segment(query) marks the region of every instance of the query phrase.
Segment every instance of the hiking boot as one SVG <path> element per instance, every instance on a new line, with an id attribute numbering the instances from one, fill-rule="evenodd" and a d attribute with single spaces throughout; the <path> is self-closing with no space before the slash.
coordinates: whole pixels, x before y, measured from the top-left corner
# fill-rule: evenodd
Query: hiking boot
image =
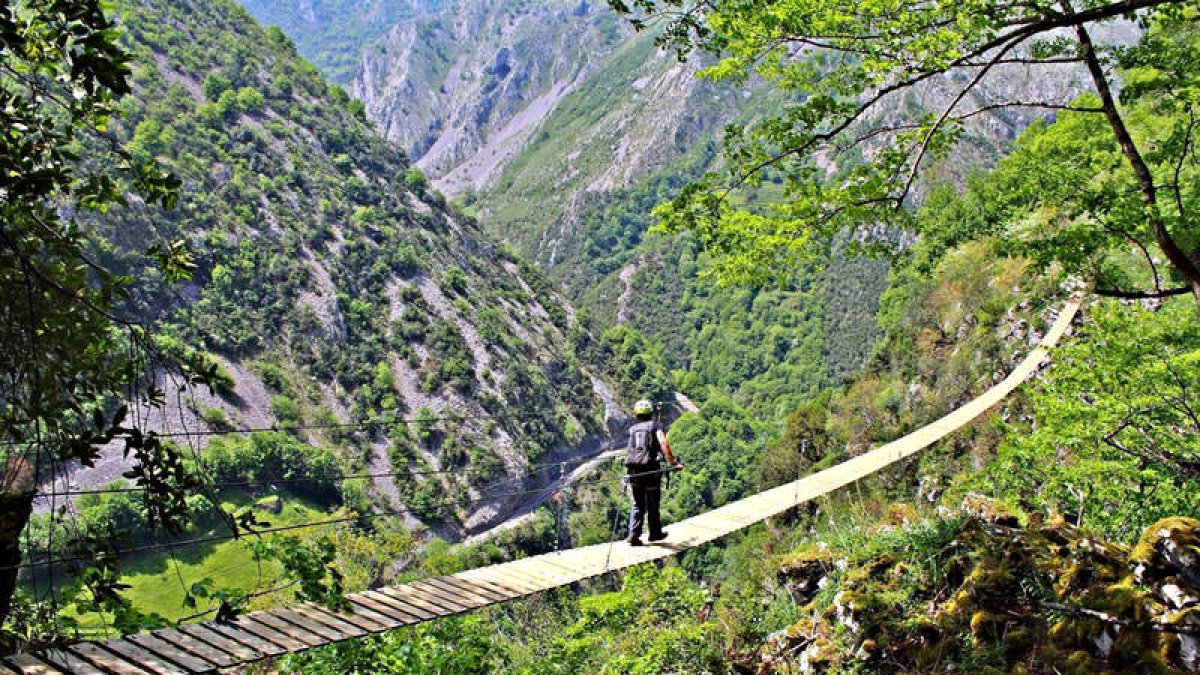
<path id="1" fill-rule="evenodd" d="M 640 538 L 636 537 L 631 537 L 626 540 L 627 544 L 631 546 L 642 546 L 643 544 Z"/>
<path id="2" fill-rule="evenodd" d="M 651 534 L 648 538 L 649 542 L 654 542 L 663 540 L 667 538 L 668 534 L 665 530 L 655 534 Z"/>

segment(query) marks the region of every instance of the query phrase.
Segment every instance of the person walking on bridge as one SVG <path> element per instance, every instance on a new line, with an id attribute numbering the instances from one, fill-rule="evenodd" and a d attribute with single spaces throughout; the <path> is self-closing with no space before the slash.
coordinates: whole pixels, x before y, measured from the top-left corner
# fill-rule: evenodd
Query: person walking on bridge
<path id="1" fill-rule="evenodd" d="M 674 456 L 663 428 L 653 417 L 654 407 L 648 400 L 638 400 L 633 407 L 635 423 L 629 430 L 628 453 L 625 460 L 632 497 L 632 505 L 627 543 L 633 546 L 642 546 L 641 535 L 644 522 L 648 521 L 649 541 L 653 542 L 665 539 L 668 533 L 662 529 L 660 511 L 662 477 L 663 472 L 660 468 L 660 456 L 669 462 L 674 470 L 682 470 L 683 466 Z"/>

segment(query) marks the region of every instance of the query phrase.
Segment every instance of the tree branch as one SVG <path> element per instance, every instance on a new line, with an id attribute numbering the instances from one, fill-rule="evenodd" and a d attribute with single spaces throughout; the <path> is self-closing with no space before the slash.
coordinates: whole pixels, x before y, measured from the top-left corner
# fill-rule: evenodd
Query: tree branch
<path id="1" fill-rule="evenodd" d="M 990 104 L 976 109 L 962 115 L 956 116 L 955 119 L 962 120 L 987 112 L 998 109 L 1017 108 L 1025 108 L 1084 113 L 1092 113 L 1099 114 L 1104 112 L 1102 108 L 1078 106 L 1037 102 L 1014 101 L 1010 102 Z"/>
<path id="2" fill-rule="evenodd" d="M 1023 38 L 1004 45 L 988 63 L 967 84 L 962 87 L 957 95 L 943 111 L 924 136 L 919 146 L 916 157 L 912 164 L 899 196 L 901 203 L 907 197 L 919 171 L 920 165 L 928 151 L 929 145 L 935 135 L 945 123 L 953 111 L 971 90 L 975 88 L 997 63 L 1003 57 L 1022 42 Z"/>
<path id="3" fill-rule="evenodd" d="M 1151 271 L 1154 281 L 1154 293 L 1162 293 L 1161 277 L 1157 265 L 1154 260 L 1147 247 L 1139 240 L 1130 234 L 1115 228 L 1102 219 L 1098 219 L 1099 224 L 1112 235 L 1119 237 L 1134 245 L 1139 249 L 1146 260 Z M 1096 279 L 1100 276 L 1097 270 Z"/>
<path id="4" fill-rule="evenodd" d="M 1088 107 L 1030 101 L 1008 101 L 1010 102 L 994 103 L 980 107 L 960 115 L 955 115 L 950 118 L 955 121 L 962 121 L 985 113 L 1003 109 L 1018 108 L 1040 109 L 1093 114 L 1100 114 L 1104 112 L 1102 108 L 1094 107 Z M 856 137 L 845 143 L 835 146 L 836 153 L 841 154 L 867 141 L 887 134 L 915 130 L 922 126 L 918 123 L 906 123 L 872 129 Z"/>
<path id="5" fill-rule="evenodd" d="M 1192 292 L 1192 288 L 1187 286 L 1170 289 L 1155 291 L 1125 291 L 1117 289 L 1110 289 L 1098 288 L 1091 291 L 1098 296 L 1122 299 L 1152 299 L 1163 298 L 1187 294 Z"/>
<path id="6" fill-rule="evenodd" d="M 844 132 L 868 111 L 890 94 L 907 89 L 933 77 L 970 64 L 978 65 L 974 60 L 998 48 L 1005 52 L 1035 35 L 1057 29 L 1129 14 L 1139 10 L 1170 3 L 1175 0 L 1124 0 L 1105 6 L 1092 8 L 1078 13 L 1049 15 L 1043 20 L 1025 23 L 976 47 L 943 67 L 930 69 L 881 87 L 830 129 L 824 132 L 814 134 L 803 142 L 773 155 L 740 172 L 734 180 L 721 194 L 722 200 L 757 173 L 789 157 L 807 152 L 819 144 L 827 142 Z M 824 39 L 829 36 L 794 36 L 793 41 L 812 38 Z"/>
<path id="7" fill-rule="evenodd" d="M 1119 146 L 1131 167 L 1141 189 L 1143 201 L 1147 208 L 1147 215 L 1157 243 L 1173 266 L 1186 278 L 1200 310 L 1200 270 L 1187 254 L 1180 247 L 1166 227 L 1159 210 L 1155 183 L 1150 169 L 1128 130 L 1118 108 L 1106 75 L 1097 55 L 1091 38 L 1082 21 L 1073 24 L 1082 49 L 1082 54 L 1110 125 L 1114 132 Z M 1060 4 L 1069 15 L 1079 17 L 1085 13 L 1074 14 L 1069 0 L 1060 0 Z"/>
<path id="8" fill-rule="evenodd" d="M 1200 417 L 1188 401 L 1189 395 L 1188 383 L 1178 371 L 1171 362 L 1169 356 L 1163 356 L 1161 359 L 1164 367 L 1175 381 L 1181 392 L 1178 398 L 1179 405 L 1182 409 L 1185 416 L 1188 417 L 1194 429 L 1200 434 Z"/>
<path id="9" fill-rule="evenodd" d="M 1075 57 L 1047 58 L 1043 59 L 1016 57 L 1011 57 L 997 61 L 993 65 L 1067 65 L 1071 64 L 1082 63 L 1083 59 L 1080 57 Z M 960 64 L 960 66 L 965 68 L 986 67 L 989 62 L 969 62 Z"/>
<path id="10" fill-rule="evenodd" d="M 99 316 L 118 325 L 126 327 L 141 326 L 139 322 L 129 319 L 122 318 L 97 306 L 83 295 L 71 292 L 43 274 L 21 250 L 19 246 L 9 235 L 6 228 L 0 223 L 0 242 L 11 251 L 26 273 L 35 278 L 47 288 L 62 296 L 66 302 L 77 302 L 86 309 Z"/>
<path id="11" fill-rule="evenodd" d="M 1174 169 L 1174 181 L 1173 190 L 1177 212 L 1180 219 L 1184 218 L 1185 211 L 1180 183 L 1181 175 L 1189 150 L 1193 145 L 1193 135 L 1198 123 L 1197 116 L 1193 107 L 1189 106 L 1188 110 L 1189 120 L 1179 158 Z"/>
<path id="12" fill-rule="evenodd" d="M 1164 624 L 1151 621 L 1142 621 L 1125 619 L 1097 610 L 1054 602 L 1043 601 L 1038 603 L 1048 609 L 1078 616 L 1086 617 L 1133 630 L 1137 630 L 1185 635 L 1200 635 L 1200 626 Z"/>

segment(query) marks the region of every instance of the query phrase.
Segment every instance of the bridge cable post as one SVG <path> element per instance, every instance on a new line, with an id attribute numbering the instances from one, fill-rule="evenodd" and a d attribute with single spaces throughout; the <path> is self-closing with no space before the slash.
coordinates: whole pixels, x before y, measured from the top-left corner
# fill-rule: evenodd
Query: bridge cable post
<path id="1" fill-rule="evenodd" d="M 800 481 L 802 478 L 803 467 L 804 465 L 803 461 L 807 456 L 807 451 L 808 439 L 804 437 L 801 441 L 801 447 L 800 456 L 797 462 L 797 473 L 795 486 L 796 486 L 793 503 L 794 506 L 799 506 Z"/>
<path id="2" fill-rule="evenodd" d="M 559 487 L 557 495 L 558 498 L 556 522 L 556 550 L 560 552 L 563 548 L 565 527 L 564 526 L 564 512 L 563 507 L 566 495 L 566 461 L 560 463 L 559 468 Z"/>
<path id="3" fill-rule="evenodd" d="M 610 541 L 606 552 L 604 570 L 606 575 L 610 568 L 611 558 L 611 554 L 616 541 L 613 537 L 620 536 L 621 531 L 620 526 L 621 518 L 624 512 L 622 508 L 618 507 L 613 514 L 613 525 L 610 534 Z M 628 488 L 628 481 L 626 476 L 622 476 L 620 482 L 622 499 L 628 498 L 627 492 Z"/>

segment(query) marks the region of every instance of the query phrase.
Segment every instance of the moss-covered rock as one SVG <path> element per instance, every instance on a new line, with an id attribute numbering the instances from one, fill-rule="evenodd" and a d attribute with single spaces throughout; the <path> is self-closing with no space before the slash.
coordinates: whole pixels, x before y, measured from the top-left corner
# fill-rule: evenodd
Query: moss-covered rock
<path id="1" fill-rule="evenodd" d="M 1179 577 L 1182 582 L 1193 587 L 1200 587 L 1200 520 L 1183 517 L 1161 519 L 1147 528 L 1129 557 L 1138 581 L 1142 583 L 1152 583 L 1171 577 Z"/>
<path id="2" fill-rule="evenodd" d="M 283 499 L 278 495 L 271 495 L 258 499 L 254 504 L 255 510 L 263 511 L 274 514 L 278 514 L 282 512 L 283 506 Z"/>
<path id="3" fill-rule="evenodd" d="M 806 601 L 810 599 L 819 589 L 830 570 L 834 569 L 835 563 L 827 552 L 816 549 L 811 549 L 789 556 L 782 561 L 777 571 L 778 580 L 790 590 L 795 596 Z"/>
<path id="4" fill-rule="evenodd" d="M 789 630 L 775 633 L 759 653 L 761 672 L 926 672 L 952 669 L 968 672 L 1154 673 L 1195 672 L 1200 664 L 1200 642 L 1187 632 L 1200 624 L 1200 587 L 1193 581 L 1200 570 L 1200 522 L 1180 517 L 1154 524 L 1134 549 L 1096 539 L 1059 518 L 1035 519 L 1022 529 L 1016 513 L 974 494 L 964 504 L 962 521 L 918 522 L 887 534 L 887 546 L 858 551 L 821 550 L 819 556 L 808 550 L 785 560 L 777 575 L 789 586 L 820 573 L 825 591 L 804 596 L 803 619 Z M 841 571 L 829 561 L 848 561 Z"/>

